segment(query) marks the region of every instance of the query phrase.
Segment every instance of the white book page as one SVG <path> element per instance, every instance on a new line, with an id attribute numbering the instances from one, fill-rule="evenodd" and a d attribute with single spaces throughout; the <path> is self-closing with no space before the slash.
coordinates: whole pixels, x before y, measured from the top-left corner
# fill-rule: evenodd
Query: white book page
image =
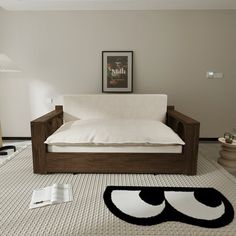
<path id="1" fill-rule="evenodd" d="M 51 200 L 52 204 L 60 203 L 65 202 L 72 201 L 72 189 L 70 184 L 54 184 L 52 187 Z"/>
<path id="2" fill-rule="evenodd" d="M 52 188 L 53 187 L 49 186 L 48 187 L 37 189 L 34 190 L 33 193 L 30 205 L 30 209 L 31 208 L 39 207 L 51 204 L 51 192 Z"/>

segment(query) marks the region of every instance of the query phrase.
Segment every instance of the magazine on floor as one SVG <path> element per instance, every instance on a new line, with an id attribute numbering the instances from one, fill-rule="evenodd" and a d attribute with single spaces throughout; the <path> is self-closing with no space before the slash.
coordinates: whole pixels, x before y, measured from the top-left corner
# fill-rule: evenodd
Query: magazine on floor
<path id="1" fill-rule="evenodd" d="M 67 202 L 69 202 L 73 200 L 72 192 L 72 188 L 70 184 L 53 184 L 52 186 L 48 186 L 43 188 L 33 190 L 32 198 L 30 204 L 30 209 L 35 208 L 41 207 L 49 205 L 62 203 Z"/>

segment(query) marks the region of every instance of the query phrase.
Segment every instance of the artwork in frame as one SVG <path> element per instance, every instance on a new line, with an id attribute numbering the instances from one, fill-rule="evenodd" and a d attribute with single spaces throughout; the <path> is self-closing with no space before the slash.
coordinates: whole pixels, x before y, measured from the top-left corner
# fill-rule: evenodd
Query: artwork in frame
<path id="1" fill-rule="evenodd" d="M 133 92 L 133 51 L 102 51 L 102 90 L 103 92 L 124 93 L 129 93 Z"/>

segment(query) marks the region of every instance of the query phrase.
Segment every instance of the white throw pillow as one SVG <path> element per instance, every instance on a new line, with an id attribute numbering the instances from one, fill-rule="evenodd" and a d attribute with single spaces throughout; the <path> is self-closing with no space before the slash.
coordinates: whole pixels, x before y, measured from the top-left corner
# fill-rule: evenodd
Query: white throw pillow
<path id="1" fill-rule="evenodd" d="M 161 122 L 154 120 L 142 120 L 120 119 L 89 119 L 87 120 L 80 120 L 68 122 L 61 126 L 55 133 L 48 137 L 45 143 L 51 145 L 141 145 L 164 145 L 177 144 L 184 145 L 184 143 L 178 135 L 170 128 Z"/>

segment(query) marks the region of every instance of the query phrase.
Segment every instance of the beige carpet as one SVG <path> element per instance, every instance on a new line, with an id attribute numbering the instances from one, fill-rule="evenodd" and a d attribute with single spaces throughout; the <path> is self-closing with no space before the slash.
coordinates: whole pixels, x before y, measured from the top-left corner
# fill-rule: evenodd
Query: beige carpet
<path id="1" fill-rule="evenodd" d="M 12 145 L 16 147 L 16 152 L 13 151 L 13 149 L 9 149 L 5 151 L 9 154 L 5 155 L 0 155 L 0 166 L 7 162 L 20 152 L 25 148 L 32 142 L 30 141 L 23 141 L 19 142 L 9 142 L 4 145 Z"/>
<path id="2" fill-rule="evenodd" d="M 154 175 L 94 174 L 80 174 L 76 175 L 68 174 L 37 175 L 32 173 L 32 159 L 30 146 L 20 152 L 13 158 L 4 164 L 0 166 L 0 235 L 8 236 L 23 235 L 63 235 L 67 236 L 74 235 L 108 236 L 125 235 L 133 236 L 144 235 L 182 235 L 210 235 L 219 236 L 230 235 L 234 236 L 236 231 L 236 220 L 224 227 L 216 229 L 211 229 L 175 222 L 167 222 L 152 226 L 139 226 L 127 223 L 115 217 L 106 207 L 103 201 L 103 193 L 106 186 L 111 185 L 150 186 L 207 187 L 213 187 L 221 192 L 231 203 L 236 210 L 236 179 L 220 166 L 216 163 L 210 161 L 200 155 L 199 157 L 198 172 L 197 176 L 169 175 Z M 54 183 L 71 183 L 73 190 L 73 202 L 36 209 L 29 209 L 29 205 L 33 189 L 50 185 Z"/>

